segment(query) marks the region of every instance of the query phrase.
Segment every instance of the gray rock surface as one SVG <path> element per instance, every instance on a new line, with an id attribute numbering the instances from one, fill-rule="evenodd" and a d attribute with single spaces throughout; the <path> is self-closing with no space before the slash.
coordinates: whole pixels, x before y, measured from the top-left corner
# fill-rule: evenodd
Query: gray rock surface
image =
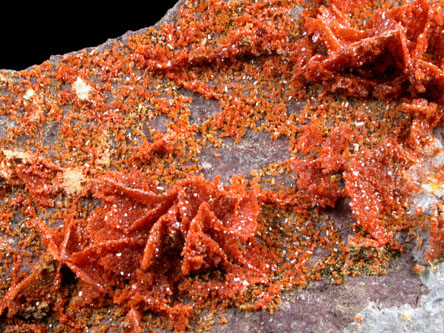
<path id="1" fill-rule="evenodd" d="M 427 289 L 427 294 L 420 296 L 416 305 L 406 304 L 390 307 L 383 307 L 379 304 L 371 302 L 358 314 L 363 317 L 361 323 L 353 323 L 346 328 L 343 332 L 373 332 L 377 333 L 390 332 L 425 332 L 436 333 L 444 331 L 444 299 L 443 295 L 444 285 L 444 265 L 440 264 L 422 276 L 421 279 Z"/>

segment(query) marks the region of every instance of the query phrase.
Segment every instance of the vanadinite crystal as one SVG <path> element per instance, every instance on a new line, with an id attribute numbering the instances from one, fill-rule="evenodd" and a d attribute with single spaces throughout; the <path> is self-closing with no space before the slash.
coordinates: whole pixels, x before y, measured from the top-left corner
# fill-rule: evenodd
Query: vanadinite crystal
<path id="1" fill-rule="evenodd" d="M 181 1 L 170 18 L 145 31 L 133 33 L 95 49 L 69 54 L 19 72 L 0 72 L 0 206 L 1 263 L 0 310 L 2 328 L 11 331 L 81 331 L 88 327 L 136 331 L 165 327 L 178 331 L 214 324 L 213 312 L 232 308 L 275 311 L 282 293 L 316 283 L 341 284 L 347 276 L 385 274 L 388 263 L 409 247 L 409 238 L 419 238 L 420 230 L 429 232 L 425 263 L 442 258 L 444 242 L 442 204 L 438 199 L 427 215 L 415 206 L 415 197 L 425 189 L 441 189 L 443 165 L 428 162 L 442 152 L 432 132 L 443 124 L 444 52 L 442 33 L 444 29 L 443 5 L 419 0 L 404 4 L 332 0 L 321 5 L 299 1 L 227 1 Z M 348 218 L 337 219 L 339 209 Z M 208 320 L 196 318 L 204 312 Z"/>

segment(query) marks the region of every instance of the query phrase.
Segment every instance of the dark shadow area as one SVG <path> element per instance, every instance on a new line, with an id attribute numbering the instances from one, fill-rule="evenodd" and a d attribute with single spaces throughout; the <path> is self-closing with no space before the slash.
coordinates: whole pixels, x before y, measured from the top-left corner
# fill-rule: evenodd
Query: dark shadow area
<path id="1" fill-rule="evenodd" d="M 176 2 L 175 0 L 163 0 L 161 1 L 123 1 L 100 3 L 92 1 L 88 3 L 74 2 L 59 2 L 55 4 L 43 2 L 34 2 L 30 4 L 21 2 L 14 4 L 3 10 L 0 19 L 0 69 L 10 69 L 21 70 L 33 65 L 42 63 L 52 55 L 62 54 L 101 44 L 109 39 L 118 37 L 130 30 L 138 30 L 152 25 L 159 21 Z"/>

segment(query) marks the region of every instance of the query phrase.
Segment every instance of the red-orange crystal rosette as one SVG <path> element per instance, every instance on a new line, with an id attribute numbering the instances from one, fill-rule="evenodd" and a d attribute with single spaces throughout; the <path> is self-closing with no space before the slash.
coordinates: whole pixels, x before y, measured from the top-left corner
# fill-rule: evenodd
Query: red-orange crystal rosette
<path id="1" fill-rule="evenodd" d="M 93 290 L 92 295 L 110 295 L 115 302 L 132 313 L 147 310 L 169 316 L 175 329 L 184 330 L 194 307 L 174 299 L 178 293 L 194 298 L 193 291 L 198 288 L 210 295 L 217 295 L 221 299 L 232 299 L 247 285 L 267 282 L 270 269 L 266 256 L 254 237 L 260 208 L 255 187 L 247 190 L 247 183 L 241 181 L 235 185 L 224 186 L 217 181 L 209 182 L 200 177 L 183 180 L 167 191 L 137 172 L 126 174 L 113 172 L 105 174 L 96 181 L 94 196 L 102 200 L 103 205 L 97 208 L 86 221 L 66 221 L 62 229 L 54 233 L 41 222 L 35 219 L 34 224 L 41 233 L 44 243 L 54 260 L 70 268 L 86 289 Z M 10 305 L 22 290 L 26 290 L 37 282 L 33 277 L 43 275 L 35 273 L 19 285 L 11 288 L 3 304 L 3 308 L 8 307 L 12 316 L 15 312 Z M 207 282 L 199 280 L 196 274 L 212 270 L 215 277 Z M 183 289 L 195 285 L 189 290 Z"/>
<path id="2" fill-rule="evenodd" d="M 355 96 L 366 96 L 372 94 L 378 97 L 400 96 L 406 91 L 415 96 L 427 93 L 432 98 L 440 99 L 442 94 L 438 93 L 444 86 L 443 56 L 444 50 L 442 35 L 444 24 L 442 13 L 426 0 L 417 0 L 409 4 L 393 9 L 376 11 L 361 29 L 353 24 L 349 16 L 335 6 L 336 0 L 328 7 L 320 6 L 318 16 L 306 19 L 306 28 L 311 38 L 318 47 L 307 62 L 300 68 L 296 68 L 297 74 L 312 82 L 322 82 L 331 90 Z M 321 49 L 321 45 L 327 49 L 325 53 Z M 339 6 L 343 1 L 337 1 Z"/>

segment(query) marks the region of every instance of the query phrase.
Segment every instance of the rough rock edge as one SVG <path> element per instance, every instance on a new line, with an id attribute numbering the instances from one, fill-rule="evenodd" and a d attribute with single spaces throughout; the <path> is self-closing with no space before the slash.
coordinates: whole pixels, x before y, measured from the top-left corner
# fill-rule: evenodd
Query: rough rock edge
<path id="1" fill-rule="evenodd" d="M 125 42 L 131 35 L 141 34 L 145 32 L 149 29 L 158 27 L 166 22 L 172 22 L 177 15 L 178 10 L 186 0 L 179 0 L 173 7 L 168 10 L 165 14 L 157 23 L 150 27 L 143 28 L 134 31 L 130 30 L 125 33 L 121 36 L 114 38 L 110 38 L 100 45 L 87 47 L 79 50 L 74 50 L 70 52 L 62 54 L 51 55 L 48 60 L 52 64 L 59 62 L 64 56 L 79 54 L 85 51 L 90 52 L 93 50 L 98 50 L 100 51 L 112 47 L 115 41 L 126 43 Z M 7 76 L 17 72 L 25 72 L 34 67 L 41 64 L 35 64 L 21 70 L 0 69 L 0 80 L 3 76 Z"/>

